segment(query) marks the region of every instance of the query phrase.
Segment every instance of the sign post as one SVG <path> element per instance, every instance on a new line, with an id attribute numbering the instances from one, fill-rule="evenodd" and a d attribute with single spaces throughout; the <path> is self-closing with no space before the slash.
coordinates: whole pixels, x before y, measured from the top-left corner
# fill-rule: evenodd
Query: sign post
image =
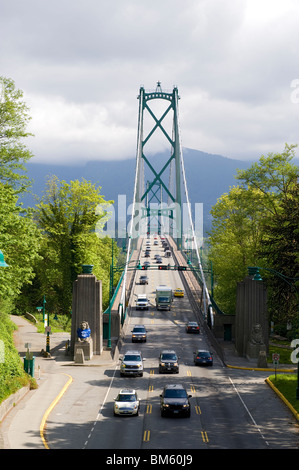
<path id="1" fill-rule="evenodd" d="M 272 355 L 272 359 L 275 369 L 275 381 L 276 379 L 276 372 L 277 366 L 279 363 L 280 355 L 277 353 L 273 353 Z"/>

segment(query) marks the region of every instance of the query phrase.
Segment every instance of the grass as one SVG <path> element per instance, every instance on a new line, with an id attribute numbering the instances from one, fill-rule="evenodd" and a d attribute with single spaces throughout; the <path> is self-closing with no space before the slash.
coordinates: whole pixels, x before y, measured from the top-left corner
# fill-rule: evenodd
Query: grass
<path id="1" fill-rule="evenodd" d="M 273 384 L 299 414 L 299 399 L 296 399 L 297 378 L 297 374 L 277 374 L 275 379 L 275 375 L 270 375 L 269 379 Z"/>
<path id="2" fill-rule="evenodd" d="M 293 350 L 286 347 L 283 347 L 284 345 L 277 342 L 277 346 L 271 345 L 269 347 L 269 352 L 268 357 L 267 359 L 269 363 L 272 363 L 272 354 L 277 352 L 280 356 L 279 363 L 282 364 L 293 364 L 291 360 L 291 354 Z M 284 346 L 290 346 L 290 342 L 289 342 Z"/>
<path id="3" fill-rule="evenodd" d="M 60 315 L 50 314 L 49 323 L 51 330 L 52 333 L 65 332 L 71 332 L 71 317 L 68 315 Z M 37 332 L 40 333 L 44 333 L 45 329 L 43 319 L 43 314 L 41 313 L 35 313 L 34 316 L 38 322 L 38 323 L 34 325 L 37 327 Z"/>
<path id="4" fill-rule="evenodd" d="M 0 338 L 3 355 L 0 361 L 0 403 L 21 388 L 30 384 L 30 388 L 35 388 L 36 384 L 35 379 L 28 375 L 24 370 L 23 363 L 13 342 L 13 333 L 16 329 L 15 325 L 11 321 L 8 314 L 0 312 Z"/>

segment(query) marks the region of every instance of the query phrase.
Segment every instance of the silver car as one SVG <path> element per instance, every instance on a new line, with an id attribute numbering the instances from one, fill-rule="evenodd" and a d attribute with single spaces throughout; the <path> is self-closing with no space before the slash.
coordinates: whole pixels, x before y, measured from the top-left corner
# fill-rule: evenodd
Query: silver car
<path id="1" fill-rule="evenodd" d="M 123 376 L 143 376 L 143 362 L 144 360 L 140 351 L 135 350 L 131 350 L 126 352 L 124 356 L 120 358 L 121 362 L 120 369 L 120 375 Z"/>

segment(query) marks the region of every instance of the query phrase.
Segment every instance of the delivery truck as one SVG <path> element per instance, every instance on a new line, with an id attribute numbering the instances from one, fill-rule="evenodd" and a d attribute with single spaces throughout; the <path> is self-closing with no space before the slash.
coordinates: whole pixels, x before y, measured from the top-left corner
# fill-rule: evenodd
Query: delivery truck
<path id="1" fill-rule="evenodd" d="M 160 285 L 156 287 L 156 298 L 155 296 L 156 306 L 157 310 L 170 310 L 173 299 L 173 293 L 171 288 L 165 285 Z"/>

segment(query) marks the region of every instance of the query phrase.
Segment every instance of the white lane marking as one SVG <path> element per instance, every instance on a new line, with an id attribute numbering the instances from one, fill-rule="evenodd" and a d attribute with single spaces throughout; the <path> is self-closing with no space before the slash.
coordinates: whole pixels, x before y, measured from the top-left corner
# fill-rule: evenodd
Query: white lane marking
<path id="1" fill-rule="evenodd" d="M 114 369 L 112 377 L 108 388 L 102 404 L 100 409 L 97 415 L 96 420 L 93 424 L 93 426 L 89 434 L 87 439 L 84 444 L 83 448 L 84 450 L 87 445 L 89 440 L 95 428 L 96 424 L 99 420 L 101 416 L 103 408 L 104 408 L 106 402 L 110 391 L 112 386 L 113 381 L 115 377 L 116 370 L 118 369 L 118 364 Z"/>
<path id="2" fill-rule="evenodd" d="M 267 445 L 269 446 L 269 444 L 262 432 L 261 430 L 254 419 L 246 405 L 236 387 L 231 378 L 229 376 L 229 379 L 232 385 L 240 400 L 249 416 L 253 423 L 256 428 Z"/>

